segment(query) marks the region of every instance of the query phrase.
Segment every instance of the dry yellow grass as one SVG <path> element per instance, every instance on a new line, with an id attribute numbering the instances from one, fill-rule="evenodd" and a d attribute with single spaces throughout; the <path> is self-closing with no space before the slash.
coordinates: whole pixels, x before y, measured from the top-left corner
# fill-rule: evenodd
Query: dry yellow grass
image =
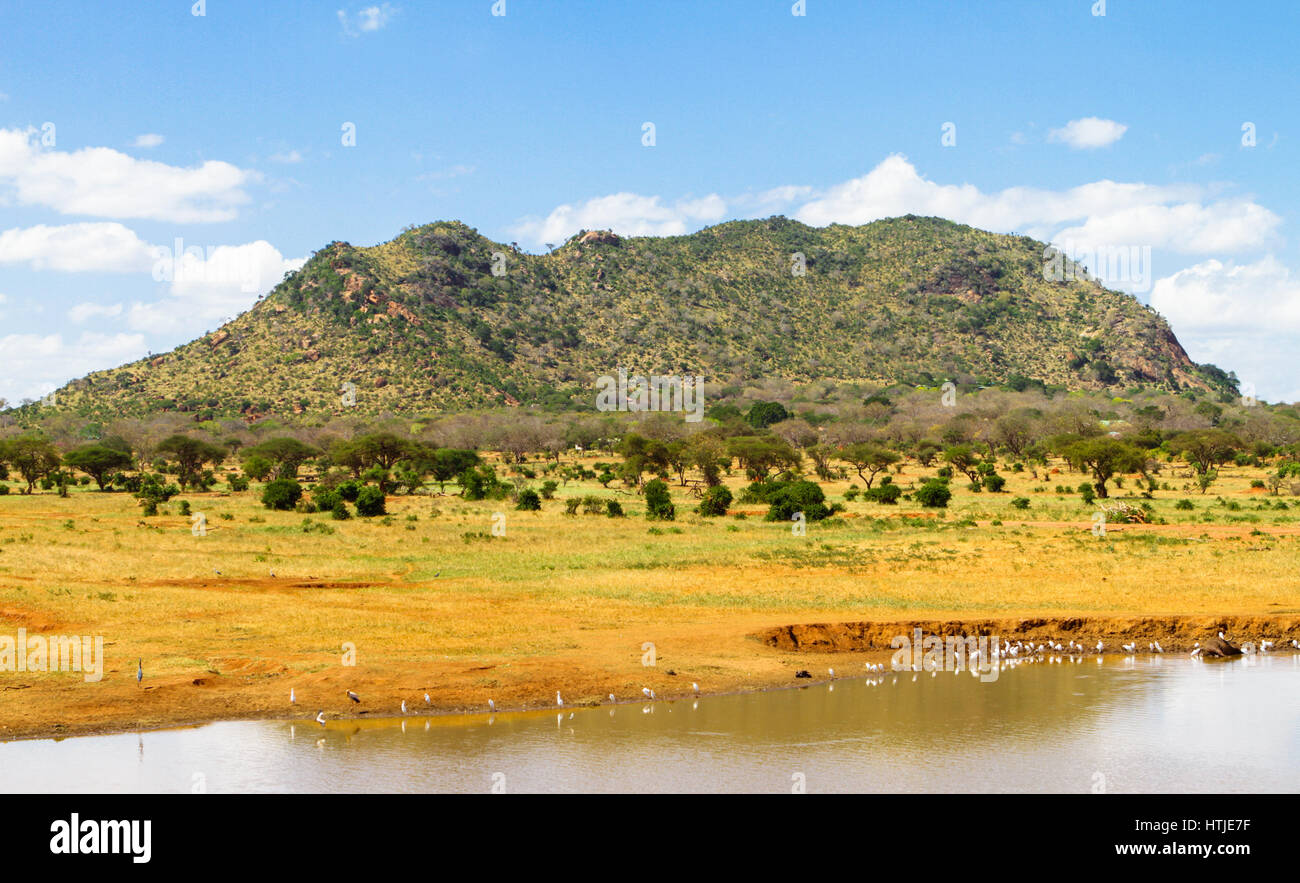
<path id="1" fill-rule="evenodd" d="M 841 621 L 1093 616 L 1240 616 L 1287 621 L 1300 611 L 1293 575 L 1300 567 L 1300 508 L 1283 508 L 1248 487 L 1259 471 L 1229 468 L 1210 494 L 1159 492 L 1152 504 L 1165 525 L 1114 527 L 1103 540 L 1090 532 L 1093 507 L 1032 488 L 1080 483 L 1080 475 L 1052 475 L 1046 483 L 1012 473 L 1006 494 L 971 494 L 959 478 L 952 509 L 930 519 L 916 506 L 851 503 L 846 517 L 811 525 L 805 538 L 759 516 L 704 519 L 689 513 L 695 501 L 676 487 L 677 522 L 647 523 L 638 497 L 572 484 L 559 493 L 618 496 L 631 517 L 565 516 L 560 500 L 546 502 L 541 513 L 517 512 L 506 502 L 467 503 L 454 496 L 390 497 L 388 522 L 265 511 L 253 493 L 183 495 L 164 507 L 172 513 L 144 519 L 130 496 L 79 490 L 64 500 L 52 493 L 0 497 L 0 634 L 103 635 L 107 660 L 103 681 L 87 684 L 78 673 L 0 673 L 0 739 L 241 717 L 394 712 L 402 699 L 422 710 L 426 691 L 437 710 L 482 709 L 491 696 L 501 708 L 552 704 L 558 688 L 572 704 L 638 696 L 645 685 L 662 695 L 688 692 L 693 680 L 709 693 L 786 683 L 809 659 L 764 645 L 748 636 L 776 625 Z M 190 519 L 176 515 L 181 498 L 207 517 L 207 536 L 192 536 Z M 895 479 L 905 485 L 930 471 L 911 466 Z M 495 512 L 505 514 L 506 536 L 490 537 Z M 841 501 L 846 482 L 826 484 L 829 499 Z M 345 642 L 356 646 L 356 666 L 343 665 Z M 645 643 L 654 643 L 656 665 L 642 665 Z M 144 659 L 144 686 L 135 685 L 136 659 Z M 1015 495 L 1032 500 L 1027 511 L 1010 507 Z M 1173 509 L 1180 497 L 1194 501 L 1194 512 Z M 365 702 L 353 709 L 346 690 L 357 690 Z M 300 705 L 287 704 L 293 686 Z"/>

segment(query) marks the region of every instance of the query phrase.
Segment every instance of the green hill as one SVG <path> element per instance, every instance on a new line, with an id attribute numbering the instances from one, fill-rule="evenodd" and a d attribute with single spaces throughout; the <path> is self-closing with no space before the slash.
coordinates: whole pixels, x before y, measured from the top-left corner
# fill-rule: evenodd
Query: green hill
<path id="1" fill-rule="evenodd" d="M 1047 282 L 1042 275 L 1044 244 L 1025 237 L 993 234 L 940 219 L 908 216 L 855 227 L 813 228 L 784 218 L 724 223 L 686 236 L 621 238 L 605 232 L 583 232 L 548 254 L 531 256 L 487 239 L 458 221 L 409 228 L 393 240 L 367 249 L 331 242 L 247 312 L 204 337 L 159 356 L 86 376 L 58 391 L 58 408 L 97 418 L 175 410 L 208 417 L 344 413 L 414 413 L 520 403 L 592 408 L 596 377 L 624 368 L 648 374 L 693 374 L 725 386 L 765 377 L 937 385 L 945 380 L 991 384 L 1033 380 L 1074 389 L 1152 387 L 1226 389 L 1229 380 L 1215 368 L 1192 363 L 1163 319 L 1132 297 L 1089 281 Z M 343 407 L 343 384 L 356 384 L 356 408 Z M 801 253 L 807 272 L 793 272 Z"/>

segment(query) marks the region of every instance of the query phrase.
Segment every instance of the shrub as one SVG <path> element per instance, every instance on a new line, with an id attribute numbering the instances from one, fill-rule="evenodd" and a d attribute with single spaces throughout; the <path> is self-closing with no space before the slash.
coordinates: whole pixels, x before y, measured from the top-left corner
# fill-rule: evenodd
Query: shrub
<path id="1" fill-rule="evenodd" d="M 1030 505 L 1030 499 L 1023 497 L 1016 497 L 1011 500 L 1011 505 L 1015 508 L 1023 510 L 1028 509 Z"/>
<path id="2" fill-rule="evenodd" d="M 702 500 L 696 510 L 699 515 L 708 517 L 725 515 L 733 499 L 731 492 L 725 486 L 719 485 L 710 488 L 706 491 Z"/>
<path id="3" fill-rule="evenodd" d="M 494 469 L 489 464 L 465 470 L 461 475 L 458 480 L 462 487 L 462 497 L 467 500 L 504 499 L 508 491 L 508 485 L 498 479 Z"/>
<path id="4" fill-rule="evenodd" d="M 923 506 L 933 508 L 946 508 L 951 498 L 952 494 L 947 481 L 938 478 L 927 480 L 914 493 L 915 499 Z"/>
<path id="5" fill-rule="evenodd" d="M 342 502 L 342 497 L 337 489 L 321 488 L 317 488 L 313 493 L 313 500 L 320 511 L 329 511 L 333 509 L 337 503 Z"/>
<path id="6" fill-rule="evenodd" d="M 667 484 L 662 479 L 656 479 L 646 484 L 644 491 L 647 507 L 647 518 L 654 520 L 675 520 L 675 508 L 671 500 Z"/>
<path id="7" fill-rule="evenodd" d="M 583 514 L 594 515 L 600 514 L 606 510 L 605 501 L 600 497 L 593 495 L 588 495 L 581 498 L 581 503 Z"/>
<path id="8" fill-rule="evenodd" d="M 990 474 L 983 477 L 983 487 L 990 492 L 997 493 L 1002 491 L 1006 483 L 1006 479 L 1000 475 Z"/>
<path id="9" fill-rule="evenodd" d="M 6 495 L 10 493 L 10 489 L 8 485 L 4 484 L 0 484 L 0 495 Z"/>
<path id="10" fill-rule="evenodd" d="M 293 510 L 303 494 L 303 490 L 297 481 L 292 479 L 276 479 L 265 486 L 260 500 L 267 509 L 286 511 Z"/>
<path id="11" fill-rule="evenodd" d="M 620 503 L 615 500 L 608 500 L 606 503 L 606 516 L 614 518 L 624 517 L 625 513 Z"/>
<path id="12" fill-rule="evenodd" d="M 540 491 L 542 499 L 549 500 L 554 499 L 554 495 L 559 486 L 557 482 L 553 480 L 548 480 L 543 483 Z"/>
<path id="13" fill-rule="evenodd" d="M 368 485 L 361 489 L 355 501 L 358 515 L 367 518 L 386 514 L 385 495 L 378 487 Z"/>
<path id="14" fill-rule="evenodd" d="M 1175 504 L 1174 508 L 1177 510 L 1190 511 L 1195 509 L 1194 504 L 1189 500 L 1185 499 L 1181 499 Z"/>
<path id="15" fill-rule="evenodd" d="M 863 494 L 864 498 L 873 502 L 889 505 L 895 505 L 902 494 L 902 488 L 890 482 L 867 490 Z"/>
<path id="16" fill-rule="evenodd" d="M 236 475 L 231 475 L 228 479 L 229 488 L 233 492 L 243 492 L 248 490 L 250 485 L 249 479 L 245 477 Z"/>
<path id="17" fill-rule="evenodd" d="M 1092 483 L 1086 482 L 1078 485 L 1078 492 L 1081 496 L 1085 505 L 1090 505 L 1095 501 L 1096 497 L 1095 489 Z"/>
<path id="18" fill-rule="evenodd" d="M 853 502 L 858 497 L 861 492 L 858 488 L 851 486 L 844 492 L 844 498 L 846 502 Z"/>
<path id="19" fill-rule="evenodd" d="M 837 508 L 825 506 L 825 496 L 820 486 L 814 482 L 803 480 L 773 483 L 778 486 L 769 494 L 769 510 L 764 519 L 770 521 L 790 521 L 797 513 L 802 512 L 806 521 L 812 522 L 822 520 L 834 514 Z"/>
<path id="20" fill-rule="evenodd" d="M 576 497 L 572 497 L 565 500 L 565 515 L 576 515 L 578 508 L 581 503 L 581 499 Z"/>
<path id="21" fill-rule="evenodd" d="M 541 500 L 537 492 L 530 488 L 520 490 L 517 496 L 516 510 L 527 511 L 537 511 L 541 509 Z"/>
<path id="22" fill-rule="evenodd" d="M 191 507 L 188 500 L 182 500 L 179 505 L 179 515 L 187 517 L 191 515 Z"/>
<path id="23" fill-rule="evenodd" d="M 359 495 L 362 486 L 357 482 L 353 480 L 349 480 L 338 485 L 336 489 L 341 499 L 348 502 L 355 502 Z"/>
<path id="24" fill-rule="evenodd" d="M 352 516 L 345 502 L 339 498 L 330 509 L 332 518 L 336 520 L 349 520 Z"/>

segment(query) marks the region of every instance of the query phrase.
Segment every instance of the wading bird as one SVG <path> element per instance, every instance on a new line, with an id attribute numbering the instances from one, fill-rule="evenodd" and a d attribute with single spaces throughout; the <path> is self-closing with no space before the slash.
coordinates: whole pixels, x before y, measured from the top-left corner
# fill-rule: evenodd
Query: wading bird
<path id="1" fill-rule="evenodd" d="M 296 704 L 296 697 L 295 692 L 293 688 L 291 688 L 290 699 L 291 704 Z"/>
<path id="2" fill-rule="evenodd" d="M 698 683 L 693 682 L 692 685 L 693 692 L 698 695 L 700 691 Z"/>
<path id="3" fill-rule="evenodd" d="M 405 700 L 402 700 L 401 705 L 401 712 L 406 715 L 407 712 L 407 705 Z"/>
<path id="4" fill-rule="evenodd" d="M 424 695 L 424 700 L 427 706 L 431 704 L 431 700 L 429 694 L 426 692 Z"/>
<path id="5" fill-rule="evenodd" d="M 318 724 L 324 726 L 326 722 L 324 715 L 323 710 L 318 710 L 318 713 L 315 719 Z"/>
<path id="6" fill-rule="evenodd" d="M 355 703 L 359 704 L 361 700 L 356 692 L 350 691 L 346 691 L 346 695 Z"/>
<path id="7" fill-rule="evenodd" d="M 563 707 L 563 702 L 560 691 L 556 691 L 556 702 L 558 707 Z"/>
<path id="8" fill-rule="evenodd" d="M 489 699 L 488 704 L 490 711 L 495 712 L 495 704 L 493 699 Z"/>
<path id="9" fill-rule="evenodd" d="M 616 701 L 615 694 L 611 693 L 610 693 L 608 697 L 610 702 L 612 703 Z"/>

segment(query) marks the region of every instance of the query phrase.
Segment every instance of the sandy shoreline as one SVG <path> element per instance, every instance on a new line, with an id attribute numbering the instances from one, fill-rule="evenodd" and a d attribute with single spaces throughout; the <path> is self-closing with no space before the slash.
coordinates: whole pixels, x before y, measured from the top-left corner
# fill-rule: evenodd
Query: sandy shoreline
<path id="1" fill-rule="evenodd" d="M 1122 643 L 1137 643 L 1137 655 L 1146 655 L 1148 643 L 1159 641 L 1167 653 L 1186 656 L 1193 644 L 1223 630 L 1235 641 L 1275 640 L 1278 652 L 1293 652 L 1289 641 L 1300 638 L 1300 615 L 1184 616 L 1036 616 L 941 619 L 828 620 L 763 626 L 721 635 L 711 630 L 662 645 L 673 652 L 629 678 L 626 664 L 605 654 L 477 664 L 459 660 L 393 669 L 330 669 L 299 677 L 275 666 L 242 675 L 148 678 L 138 687 L 131 671 L 108 671 L 100 684 L 84 684 L 64 676 L 44 676 L 29 684 L 6 683 L 0 690 L 4 713 L 0 741 L 50 739 L 183 728 L 227 721 L 277 720 L 311 722 L 320 709 L 330 722 L 407 717 L 417 719 L 488 714 L 487 699 L 493 698 L 498 713 L 554 710 L 557 689 L 569 708 L 641 703 L 646 686 L 662 701 L 695 698 L 692 682 L 700 683 L 699 697 L 805 686 L 827 681 L 829 668 L 837 669 L 837 678 L 865 676 L 865 662 L 890 664 L 890 639 L 921 629 L 924 635 L 996 635 L 1005 640 L 1037 643 L 1072 640 L 1092 649 L 1102 640 L 1105 656 L 1123 656 Z M 478 683 L 488 670 L 499 676 L 491 691 Z M 364 701 L 358 705 L 347 698 L 346 690 L 356 691 Z M 809 671 L 811 679 L 794 679 L 799 670 Z M 287 703 L 291 686 L 299 703 Z"/>

